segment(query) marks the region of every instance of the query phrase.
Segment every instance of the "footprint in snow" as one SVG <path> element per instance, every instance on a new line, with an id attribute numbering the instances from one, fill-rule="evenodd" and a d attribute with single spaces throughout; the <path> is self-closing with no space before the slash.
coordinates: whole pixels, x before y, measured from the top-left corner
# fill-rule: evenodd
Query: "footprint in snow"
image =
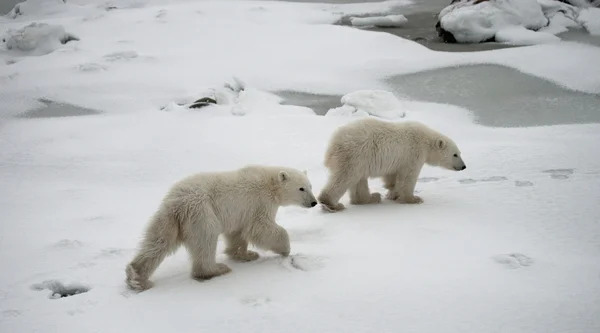
<path id="1" fill-rule="evenodd" d="M 435 177 L 422 177 L 417 180 L 418 182 L 423 183 L 435 182 L 439 180 L 439 178 Z"/>
<path id="2" fill-rule="evenodd" d="M 501 264 L 513 269 L 521 268 L 530 266 L 534 263 L 533 259 L 521 253 L 511 253 L 507 254 L 503 254 L 494 256 L 492 258 L 496 263 Z"/>
<path id="3" fill-rule="evenodd" d="M 105 71 L 109 68 L 108 67 L 104 65 L 96 63 L 84 63 L 75 67 L 77 71 L 84 72 L 90 72 Z"/>
<path id="4" fill-rule="evenodd" d="M 268 297 L 262 297 L 250 296 L 241 299 L 242 304 L 244 304 L 253 307 L 263 306 L 269 304 L 272 300 Z"/>
<path id="5" fill-rule="evenodd" d="M 22 313 L 22 311 L 20 310 L 13 309 L 9 309 L 1 312 L 1 317 L 6 319 L 7 318 L 12 318 L 19 317 Z"/>
<path id="6" fill-rule="evenodd" d="M 67 297 L 76 295 L 88 292 L 91 288 L 83 284 L 75 283 L 69 285 L 65 285 L 61 282 L 57 280 L 46 280 L 41 283 L 35 284 L 31 286 L 32 289 L 37 290 L 50 290 L 51 292 L 48 297 L 51 299 L 55 299 Z"/>
<path id="7" fill-rule="evenodd" d="M 457 181 L 461 184 L 473 184 L 479 182 L 495 182 L 504 181 L 508 180 L 508 178 L 503 176 L 491 176 L 486 178 L 476 179 L 469 178 L 465 179 L 460 179 Z"/>
<path id="8" fill-rule="evenodd" d="M 532 182 L 528 181 L 521 181 L 517 180 L 516 182 L 515 180 L 515 186 L 518 187 L 529 187 L 535 185 Z"/>
<path id="9" fill-rule="evenodd" d="M 569 179 L 572 174 L 574 173 L 574 169 L 551 169 L 547 170 L 543 170 L 542 172 L 545 173 L 550 174 L 550 178 L 554 179 L 559 180 Z"/>
<path id="10" fill-rule="evenodd" d="M 326 258 L 309 256 L 301 254 L 295 254 L 283 259 L 281 263 L 282 266 L 290 270 L 311 271 L 318 270 L 324 267 L 325 259 Z"/>
<path id="11" fill-rule="evenodd" d="M 115 52 L 107 54 L 102 57 L 107 61 L 111 62 L 120 61 L 126 61 L 140 57 L 138 53 L 134 51 L 122 51 L 120 52 Z"/>
<path id="12" fill-rule="evenodd" d="M 50 247 L 57 249 L 73 249 L 80 248 L 84 245 L 83 244 L 82 242 L 78 240 L 68 239 L 63 239 L 59 241 L 51 245 L 53 246 Z"/>

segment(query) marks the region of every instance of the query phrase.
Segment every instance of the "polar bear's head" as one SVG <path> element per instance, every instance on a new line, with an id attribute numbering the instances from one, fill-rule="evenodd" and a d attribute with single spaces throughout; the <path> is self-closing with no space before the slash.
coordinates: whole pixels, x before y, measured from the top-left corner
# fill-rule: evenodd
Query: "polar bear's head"
<path id="1" fill-rule="evenodd" d="M 458 148 L 454 141 L 444 136 L 440 136 L 434 140 L 432 148 L 427 158 L 427 164 L 434 166 L 442 167 L 450 170 L 459 171 L 466 169 L 466 166 L 461 156 L 461 152 Z"/>
<path id="2" fill-rule="evenodd" d="M 306 171 L 302 172 L 290 169 L 279 171 L 278 180 L 281 185 L 281 200 L 283 206 L 292 205 L 297 205 L 309 208 L 313 207 L 317 205 L 317 201 L 312 192 L 312 186 L 307 176 Z"/>

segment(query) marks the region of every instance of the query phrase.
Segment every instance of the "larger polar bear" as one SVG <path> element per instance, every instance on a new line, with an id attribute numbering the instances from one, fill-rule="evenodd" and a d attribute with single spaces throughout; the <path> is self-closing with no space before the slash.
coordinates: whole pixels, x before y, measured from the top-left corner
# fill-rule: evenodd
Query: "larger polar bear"
<path id="1" fill-rule="evenodd" d="M 248 250 L 249 243 L 266 250 L 270 250 L 283 256 L 288 256 L 290 251 L 290 241 L 286 230 L 277 224 L 275 219 L 279 206 L 297 205 L 309 208 L 316 206 L 317 202 L 312 192 L 312 186 L 305 172 L 286 167 L 250 165 L 237 170 L 200 173 L 184 178 L 172 186 L 148 225 L 138 253 L 126 269 L 126 284 L 133 289 L 141 291 L 151 288 L 153 284 L 149 278 L 165 258 L 173 253 L 183 244 L 191 257 L 192 277 L 200 280 L 207 279 L 228 273 L 232 270 L 224 264 L 215 261 L 218 236 L 223 233 L 227 244 L 225 252 L 231 259 L 238 261 L 250 261 L 258 259 L 258 253 Z"/>
<path id="2" fill-rule="evenodd" d="M 454 141 L 442 134 L 418 122 L 392 122 L 371 118 L 365 118 L 339 127 L 332 136 L 325 157 L 325 166 L 330 170 L 330 176 L 326 185 L 322 190 L 318 198 L 323 208 L 331 212 L 340 211 L 346 207 L 338 200 L 349 190 L 351 204 L 368 204 L 381 202 L 381 194 L 369 192 L 368 177 L 383 177 L 384 187 L 388 190 L 387 198 L 402 203 L 421 203 L 422 199 L 413 194 L 419 174 L 424 164 L 441 167 L 457 171 L 463 170 L 467 167 L 461 157 L 461 153 Z"/>

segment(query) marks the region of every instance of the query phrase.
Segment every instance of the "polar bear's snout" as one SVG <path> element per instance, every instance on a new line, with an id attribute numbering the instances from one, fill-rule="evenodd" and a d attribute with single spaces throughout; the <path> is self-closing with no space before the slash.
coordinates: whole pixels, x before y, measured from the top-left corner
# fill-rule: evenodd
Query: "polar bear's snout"
<path id="1" fill-rule="evenodd" d="M 316 199 L 312 193 L 308 192 L 307 193 L 308 198 L 305 198 L 304 202 L 304 206 L 308 208 L 316 207 L 317 203 Z"/>

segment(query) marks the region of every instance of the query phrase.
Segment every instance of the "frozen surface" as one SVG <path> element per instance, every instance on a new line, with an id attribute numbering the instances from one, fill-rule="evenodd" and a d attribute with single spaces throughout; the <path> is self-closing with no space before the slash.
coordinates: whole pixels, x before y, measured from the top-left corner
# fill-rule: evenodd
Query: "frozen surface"
<path id="1" fill-rule="evenodd" d="M 367 26 L 388 27 L 400 27 L 406 24 L 408 21 L 404 15 L 400 14 L 396 15 L 376 16 L 360 18 L 362 17 L 356 17 L 350 18 L 350 21 L 353 26 L 359 26 L 363 27 Z"/>
<path id="2" fill-rule="evenodd" d="M 293 257 L 284 259 L 265 251 L 256 263 L 231 263 L 223 254 L 220 242 L 218 259 L 234 268 L 229 275 L 202 283 L 190 279 L 188 257 L 183 249 L 167 259 L 152 278 L 155 288 L 137 295 L 125 289 L 124 268 L 133 255 L 145 225 L 172 183 L 194 172 L 237 168 L 250 163 L 287 165 L 307 170 L 317 194 L 328 177 L 322 158 L 331 133 L 353 117 L 317 117 L 306 108 L 287 108 L 269 91 L 286 90 L 345 95 L 357 91 L 390 91 L 385 77 L 465 64 L 501 64 L 551 81 L 571 91 L 600 92 L 600 67 L 594 66 L 600 54 L 596 47 L 574 43 L 549 44 L 474 54 L 437 53 L 405 39 L 333 25 L 343 16 L 379 13 L 402 2 L 342 5 L 252 1 L 118 1 L 114 4 L 79 0 L 57 12 L 2 18 L 1 29 L 19 29 L 34 22 L 59 25 L 81 38 L 35 58 L 0 51 L 0 267 L 0 332 L 147 332 L 313 332 L 317 326 L 319 332 L 459 332 L 596 333 L 600 328 L 599 228 L 597 204 L 600 185 L 600 157 L 595 153 L 600 137 L 600 124 L 580 124 L 506 129 L 474 125 L 472 112 L 457 106 L 400 99 L 406 117 L 394 121 L 419 120 L 454 138 L 470 168 L 458 173 L 425 166 L 417 186 L 423 205 L 350 206 L 340 214 L 326 214 L 319 209 L 283 208 L 276 220 L 290 232 Z M 20 118 L 15 116 L 52 104 L 66 104 L 99 111 L 85 116 Z M 196 109 L 181 107 L 209 93 L 223 103 Z M 521 106 L 543 113 L 540 105 L 551 105 L 552 101 Z M 433 85 L 414 79 L 415 90 Z M 372 190 L 383 191 L 380 181 L 371 180 Z M 564 112 L 583 112 L 575 107 L 563 107 Z"/>
<path id="3" fill-rule="evenodd" d="M 344 95 L 341 99 L 342 106 L 328 111 L 326 115 L 331 116 L 366 116 L 370 115 L 387 119 L 393 119 L 405 117 L 404 105 L 389 91 L 377 90 L 360 90 Z"/>

